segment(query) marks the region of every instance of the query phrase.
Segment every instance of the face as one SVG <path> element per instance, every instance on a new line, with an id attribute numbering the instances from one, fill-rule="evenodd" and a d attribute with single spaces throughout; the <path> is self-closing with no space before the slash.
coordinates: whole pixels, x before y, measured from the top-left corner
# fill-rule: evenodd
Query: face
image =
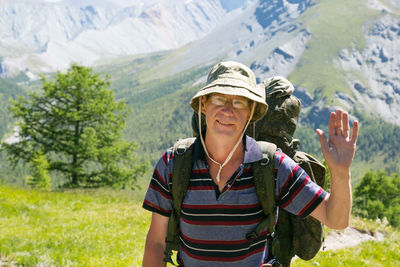
<path id="1" fill-rule="evenodd" d="M 202 113 L 205 114 L 207 126 L 207 134 L 210 134 L 222 137 L 233 137 L 235 138 L 242 134 L 244 128 L 250 116 L 252 104 L 247 98 L 239 96 L 234 96 L 214 93 L 208 96 L 202 97 Z"/>

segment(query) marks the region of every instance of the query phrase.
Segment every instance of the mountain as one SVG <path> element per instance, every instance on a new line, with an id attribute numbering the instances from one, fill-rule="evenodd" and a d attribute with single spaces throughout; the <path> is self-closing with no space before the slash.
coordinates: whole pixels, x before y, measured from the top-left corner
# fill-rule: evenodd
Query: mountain
<path id="1" fill-rule="evenodd" d="M 20 0 L 1 5 L 0 71 L 9 80 L 13 73 L 22 70 L 30 79 L 40 73 L 66 68 L 71 61 L 80 62 L 94 66 L 96 71 L 109 74 L 117 97 L 126 100 L 133 111 L 127 122 L 126 137 L 138 141 L 139 153 L 145 158 L 154 162 L 163 150 L 180 138 L 191 135 L 189 99 L 203 84 L 212 65 L 221 60 L 235 60 L 250 66 L 259 81 L 274 75 L 284 75 L 295 84 L 295 94 L 302 100 L 302 113 L 296 135 L 302 139 L 302 149 L 313 154 L 319 154 L 319 145 L 313 129 L 320 127 L 326 130 L 328 114 L 339 106 L 352 114 L 351 120 L 358 119 L 361 123 L 359 146 L 352 174 L 359 178 L 367 168 L 385 168 L 389 171 L 400 171 L 400 79 L 398 75 L 400 66 L 400 0 L 259 0 L 255 1 L 221 0 L 214 1 L 186 0 L 155 0 L 146 2 L 122 0 L 115 1 L 105 0 L 94 2 L 90 0 L 30 1 Z M 41 85 L 26 78 L 21 86 L 31 91 Z"/>
<path id="2" fill-rule="evenodd" d="M 7 76 L 13 75 L 20 71 L 26 71 L 32 78 L 39 73 L 66 69 L 71 62 L 90 65 L 101 59 L 112 57 L 146 53 L 157 51 L 174 49 L 205 36 L 217 26 L 233 17 L 237 16 L 241 9 L 255 3 L 255 1 L 200 0 L 148 1 L 97 1 L 91 0 L 79 1 L 75 0 L 45 1 L 8 1 L 0 5 L 0 54 L 2 58 L 0 68 L 0 74 Z"/>
<path id="3" fill-rule="evenodd" d="M 399 14 L 400 0 L 390 1 L 385 5 L 377 1 L 354 0 L 350 1 L 312 1 L 308 0 L 284 1 L 261 0 L 255 7 L 242 13 L 241 19 L 219 27 L 202 39 L 188 45 L 165 63 L 170 66 L 170 73 L 176 73 L 200 64 L 214 62 L 219 59 L 233 59 L 248 64 L 260 79 L 275 75 L 288 76 L 292 82 L 296 84 L 298 94 L 302 99 L 308 112 L 313 112 L 311 119 L 316 126 L 322 121 L 318 118 L 338 106 L 348 109 L 356 107 L 371 115 L 379 116 L 400 126 L 400 81 L 398 76 L 400 65 L 400 36 L 399 32 L 400 18 Z M 320 95 L 319 100 L 312 97 L 316 95 Z"/>
<path id="4" fill-rule="evenodd" d="M 313 129 L 319 127 L 326 130 L 329 113 L 340 107 L 350 112 L 351 120 L 358 119 L 361 123 L 361 130 L 353 173 L 356 182 L 368 167 L 400 172 L 398 160 L 400 154 L 399 115 L 400 100 L 398 70 L 400 65 L 398 28 L 400 20 L 399 1 L 386 2 L 354 0 L 349 2 L 344 0 L 298 1 L 268 1 L 264 0 L 242 11 L 240 18 L 218 26 L 204 37 L 173 51 L 123 59 L 119 63 L 113 60 L 113 68 L 108 64 L 97 69 L 107 71 L 112 75 L 119 97 L 125 98 L 135 109 L 128 121 L 127 135 L 138 141 L 141 151 L 155 161 L 161 151 L 178 139 L 191 134 L 189 99 L 204 82 L 208 71 L 214 63 L 220 60 L 237 60 L 251 67 L 260 81 L 265 78 L 277 74 L 287 76 L 296 86 L 295 94 L 302 100 L 302 115 L 296 135 L 302 140 L 301 149 L 319 155 L 319 145 Z"/>

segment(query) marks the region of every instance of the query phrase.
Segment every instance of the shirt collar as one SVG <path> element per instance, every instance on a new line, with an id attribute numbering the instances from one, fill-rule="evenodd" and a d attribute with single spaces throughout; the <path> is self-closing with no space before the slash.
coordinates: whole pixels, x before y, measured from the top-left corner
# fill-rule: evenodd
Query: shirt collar
<path id="1" fill-rule="evenodd" d="M 254 139 L 246 135 L 244 136 L 245 146 L 245 152 L 243 164 L 255 162 L 261 160 L 263 156 L 259 147 Z M 197 137 L 194 143 L 193 160 L 201 160 L 205 161 L 205 153 L 201 143 L 200 137 Z"/>

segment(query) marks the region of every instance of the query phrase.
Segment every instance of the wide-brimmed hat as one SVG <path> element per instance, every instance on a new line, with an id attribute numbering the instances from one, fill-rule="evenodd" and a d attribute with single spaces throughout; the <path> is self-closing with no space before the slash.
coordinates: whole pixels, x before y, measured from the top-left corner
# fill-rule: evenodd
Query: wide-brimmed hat
<path id="1" fill-rule="evenodd" d="M 253 72 L 246 66 L 240 63 L 232 61 L 227 61 L 216 64 L 209 73 L 206 84 L 203 88 L 201 88 L 191 100 L 190 104 L 196 113 L 198 112 L 199 104 L 198 98 L 212 93 L 218 93 L 237 96 L 243 96 L 257 103 L 252 119 L 252 121 L 256 121 L 263 117 L 266 112 L 267 112 L 268 106 L 265 100 L 265 90 L 263 86 L 257 86 L 256 80 Z"/>

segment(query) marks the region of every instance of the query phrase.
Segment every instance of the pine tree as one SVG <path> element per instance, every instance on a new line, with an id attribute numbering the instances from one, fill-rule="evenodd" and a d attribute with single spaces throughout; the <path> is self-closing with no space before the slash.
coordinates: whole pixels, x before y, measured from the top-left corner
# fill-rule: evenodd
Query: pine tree
<path id="1" fill-rule="evenodd" d="M 125 126 L 125 119 L 129 111 L 124 102 L 115 100 L 113 92 L 108 89 L 110 85 L 108 77 L 103 79 L 97 74 L 93 74 L 92 69 L 73 64 L 65 74 L 58 72 L 51 81 L 42 76 L 43 86 L 41 92 L 35 92 L 26 97 L 21 96 L 12 102 L 11 112 L 18 121 L 20 141 L 13 144 L 3 144 L 10 161 L 16 164 L 20 161 L 28 163 L 33 161 L 36 151 L 41 151 L 48 161 L 49 165 L 48 170 L 62 174 L 65 180 L 64 186 L 77 187 L 92 187 L 109 186 L 121 188 L 127 186 L 133 186 L 137 177 L 143 174 L 146 168 L 146 164 L 140 163 L 133 153 L 136 148 L 135 142 L 127 142 L 122 139 L 122 131 Z"/>

